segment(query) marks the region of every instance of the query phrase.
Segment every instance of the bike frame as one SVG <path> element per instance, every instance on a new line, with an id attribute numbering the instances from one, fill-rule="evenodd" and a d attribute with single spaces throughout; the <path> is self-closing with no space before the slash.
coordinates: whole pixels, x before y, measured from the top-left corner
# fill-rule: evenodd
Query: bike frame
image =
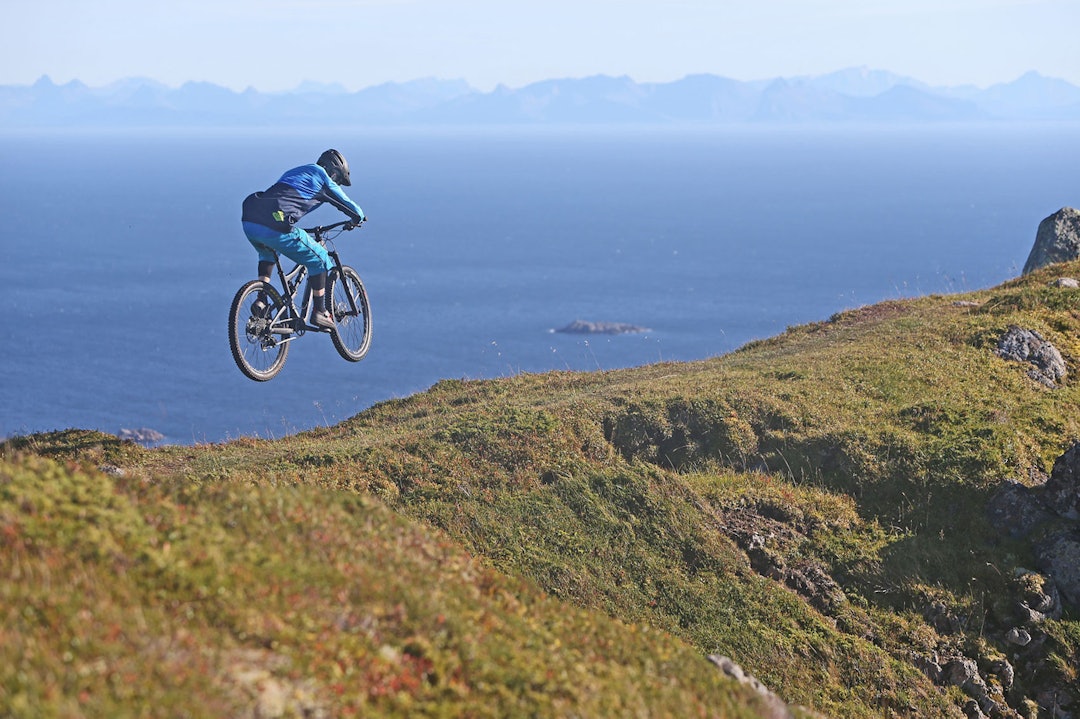
<path id="1" fill-rule="evenodd" d="M 330 332 L 328 330 L 308 324 L 313 294 L 309 286 L 305 288 L 301 305 L 299 310 L 296 305 L 297 290 L 307 276 L 307 268 L 302 264 L 297 264 L 286 273 L 281 263 L 280 253 L 275 252 L 275 265 L 282 288 L 282 295 L 286 303 L 285 310 L 287 314 L 286 320 L 294 320 L 292 327 L 279 327 L 274 331 L 294 336 L 281 338 L 280 342 L 288 342 L 302 335 L 308 330 L 318 332 Z M 329 256 L 333 261 L 333 266 L 328 273 L 327 282 L 328 291 L 331 283 L 330 273 L 343 266 L 336 248 L 326 247 L 326 242 L 333 238 L 326 238 L 325 233 L 348 224 L 350 220 L 333 224 L 305 229 L 314 239 L 326 248 Z M 350 306 L 350 312 L 355 314 L 359 311 L 353 298 L 346 293 L 346 297 Z M 282 318 L 276 315 L 272 320 L 276 326 Z"/>

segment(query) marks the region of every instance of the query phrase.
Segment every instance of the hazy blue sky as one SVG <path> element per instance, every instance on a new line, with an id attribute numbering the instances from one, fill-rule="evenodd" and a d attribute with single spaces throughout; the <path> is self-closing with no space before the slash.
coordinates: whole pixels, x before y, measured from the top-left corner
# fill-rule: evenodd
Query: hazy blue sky
<path id="1" fill-rule="evenodd" d="M 188 80 L 210 81 L 239 90 L 250 86 L 267 91 L 290 89 L 305 80 L 337 82 L 352 90 L 384 82 L 430 77 L 463 78 L 482 91 L 501 83 L 515 88 L 545 78 L 627 74 L 638 81 L 671 81 L 692 73 L 710 73 L 742 80 L 815 75 L 857 65 L 887 70 L 938 85 L 974 84 L 984 87 L 1033 70 L 1080 85 L 1080 0 L 543 0 L 65 0 L 17 0 L 6 4 L 0 40 L 0 84 L 29 84 L 45 73 L 60 83 L 76 78 L 94 86 L 131 76 L 150 77 L 174 86 Z"/>

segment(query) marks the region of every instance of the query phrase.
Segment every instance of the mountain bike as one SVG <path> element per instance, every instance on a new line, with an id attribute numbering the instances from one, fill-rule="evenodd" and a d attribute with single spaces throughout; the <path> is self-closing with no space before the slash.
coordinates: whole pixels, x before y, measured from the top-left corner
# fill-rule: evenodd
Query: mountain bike
<path id="1" fill-rule="evenodd" d="M 336 324 L 331 331 L 309 324 L 313 304 L 311 288 L 305 288 L 299 309 L 297 305 L 298 292 L 307 274 L 307 268 L 300 264 L 285 272 L 279 256 L 275 254 L 275 266 L 282 290 L 260 279 L 249 281 L 240 288 L 231 304 L 228 323 L 230 346 L 234 360 L 242 373 L 254 381 L 267 381 L 275 377 L 284 366 L 291 344 L 308 332 L 328 333 L 338 353 L 346 360 L 356 362 L 364 358 L 370 348 L 372 329 L 369 299 L 362 281 L 355 269 L 343 264 L 332 241 L 342 231 L 352 228 L 350 220 L 306 230 L 315 240 L 326 247 L 335 266 L 327 274 L 326 305 Z"/>

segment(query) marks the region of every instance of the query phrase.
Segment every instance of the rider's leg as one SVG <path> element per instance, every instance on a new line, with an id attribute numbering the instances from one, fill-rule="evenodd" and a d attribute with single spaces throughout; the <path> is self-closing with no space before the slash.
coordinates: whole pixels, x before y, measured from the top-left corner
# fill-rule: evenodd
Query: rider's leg
<path id="1" fill-rule="evenodd" d="M 268 261 L 260 259 L 258 263 L 258 270 L 257 270 L 259 279 L 265 282 L 270 282 L 271 276 L 275 263 L 272 261 Z"/>
<path id="2" fill-rule="evenodd" d="M 309 275 L 308 284 L 312 291 L 313 302 L 315 311 L 326 311 L 325 300 L 325 295 L 326 271 L 316 274 Z"/>
<path id="3" fill-rule="evenodd" d="M 245 231 L 252 242 L 259 250 L 259 243 L 276 251 L 305 266 L 309 275 L 308 286 L 312 291 L 315 303 L 312 318 L 313 324 L 327 328 L 333 327 L 333 319 L 325 309 L 325 286 L 326 274 L 333 264 L 326 250 L 305 231 L 298 227 L 285 234 L 281 234 L 259 227 L 249 228 L 245 222 Z M 260 249 L 260 260 L 273 260 L 272 253 L 265 257 Z M 261 275 L 264 267 L 260 261 L 259 270 Z"/>
<path id="4" fill-rule="evenodd" d="M 308 286 L 311 290 L 313 299 L 313 310 L 311 316 L 311 323 L 325 329 L 331 329 L 335 326 L 332 314 L 327 311 L 326 302 L 326 271 L 318 274 L 309 275 Z"/>
<path id="5" fill-rule="evenodd" d="M 254 223 L 244 222 L 243 227 L 246 237 L 258 254 L 258 267 L 257 272 L 260 280 L 269 282 L 276 259 L 275 251 L 280 251 L 281 234 L 271 229 Z"/>
<path id="6" fill-rule="evenodd" d="M 325 248 L 303 230 L 296 228 L 293 233 L 297 243 L 292 249 L 296 254 L 295 260 L 305 265 L 308 271 L 308 280 L 307 285 L 312 294 L 313 304 L 310 322 L 315 325 L 327 329 L 332 329 L 334 325 L 333 317 L 326 309 L 326 285 L 327 273 L 334 265 Z"/>
<path id="7" fill-rule="evenodd" d="M 259 259 L 257 272 L 260 280 L 266 283 L 270 283 L 271 274 L 275 263 Z M 269 302 L 265 291 L 260 290 L 257 294 L 256 300 L 253 306 L 254 312 L 260 315 L 266 310 Z"/>
<path id="8" fill-rule="evenodd" d="M 266 283 L 270 282 L 272 272 L 276 262 L 276 256 L 274 250 L 263 242 L 266 228 L 255 226 L 251 232 L 245 224 L 245 230 L 249 241 L 257 251 L 259 259 L 257 267 L 257 274 L 259 279 Z M 266 311 L 269 304 L 268 298 L 265 291 L 260 290 L 257 294 L 251 309 L 253 316 L 262 317 Z"/>

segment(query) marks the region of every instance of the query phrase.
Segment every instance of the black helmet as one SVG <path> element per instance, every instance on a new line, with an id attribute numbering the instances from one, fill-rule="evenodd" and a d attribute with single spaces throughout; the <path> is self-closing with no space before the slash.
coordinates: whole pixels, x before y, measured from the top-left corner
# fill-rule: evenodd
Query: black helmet
<path id="1" fill-rule="evenodd" d="M 341 153 L 335 149 L 328 149 L 321 154 L 316 163 L 328 172 L 330 177 L 338 184 L 344 186 L 351 186 L 349 167 L 347 162 Z"/>

